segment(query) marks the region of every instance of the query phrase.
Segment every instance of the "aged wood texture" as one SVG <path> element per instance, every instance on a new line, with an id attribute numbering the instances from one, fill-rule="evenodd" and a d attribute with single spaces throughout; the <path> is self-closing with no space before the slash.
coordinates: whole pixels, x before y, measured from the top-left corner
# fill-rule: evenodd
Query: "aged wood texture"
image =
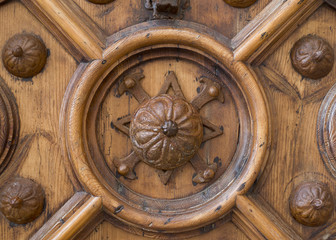
<path id="1" fill-rule="evenodd" d="M 260 15 L 260 17 L 257 17 L 238 34 L 232 39 L 232 43 L 234 50 L 235 59 L 252 62 L 259 58 L 263 59 L 277 47 L 283 41 L 288 37 L 291 32 L 294 31 L 299 23 L 304 20 L 323 3 L 323 0 L 292 0 L 288 1 L 276 0 L 267 6 Z M 262 61 L 258 60 L 258 64 Z"/>
<path id="2" fill-rule="evenodd" d="M 194 22 L 207 26 L 213 29 L 229 38 L 232 38 L 258 14 L 272 0 L 259 0 L 250 7 L 241 9 L 232 7 L 230 6 L 222 0 L 210 0 L 206 1 L 200 1 L 187 5 L 183 15 L 183 20 Z M 152 18 L 153 12 L 146 9 L 145 6 L 145 1 L 124 0 L 120 1 L 116 0 L 111 4 L 95 6 L 86 0 L 74 0 L 105 32 L 108 36 L 121 30 L 141 22 L 147 21 Z"/>
<path id="3" fill-rule="evenodd" d="M 28 0 L 23 0 L 23 2 L 32 13 L 36 15 L 50 30 L 68 49 L 73 56 L 79 61 L 84 60 L 97 59 L 101 58 L 102 53 L 102 49 L 105 45 L 105 34 L 93 23 L 91 19 L 87 17 L 77 5 L 71 1 L 50 1 L 38 0 L 34 1 Z"/>
<path id="4" fill-rule="evenodd" d="M 42 38 L 51 53 L 47 59 L 46 70 L 31 78 L 23 80 L 12 75 L 7 72 L 2 63 L 0 69 L 0 75 L 15 97 L 18 109 L 21 124 L 19 137 L 16 149 L 13 154 L 5 169 L 0 175 L 0 182 L 3 183 L 11 177 L 19 176 L 30 179 L 40 184 L 44 190 L 46 199 L 45 209 L 39 217 L 34 221 L 23 226 L 10 223 L 7 219 L 1 216 L 0 221 L 0 239 L 27 239 L 39 229 L 75 192 L 73 185 L 67 175 L 58 140 L 58 125 L 59 113 L 63 96 L 68 82 L 76 68 L 76 61 L 66 52 L 62 46 L 25 7 L 18 1 L 8 1 L 0 6 L 0 30 L 1 34 L 0 39 L 0 46 L 4 46 L 7 40 L 16 34 L 25 32 L 34 34 Z"/>
<path id="5" fill-rule="evenodd" d="M 336 221 L 334 212 L 329 220 L 325 225 L 316 228 L 306 227 L 294 220 L 290 213 L 288 200 L 292 191 L 300 184 L 305 181 L 318 181 L 328 184 L 334 197 L 335 180 L 328 170 L 321 157 L 317 141 L 317 126 L 318 114 L 321 104 L 327 93 L 334 84 L 336 78 L 335 65 L 328 76 L 319 81 L 311 80 L 303 77 L 292 68 L 290 57 L 290 51 L 294 43 L 301 38 L 309 34 L 314 34 L 322 36 L 334 47 L 336 43 L 335 25 L 336 17 L 336 12 L 327 5 L 323 5 L 310 17 L 274 52 L 259 66 L 255 69 L 264 87 L 270 106 L 270 111 L 272 115 L 272 144 L 269 161 L 263 174 L 260 178 L 255 191 L 259 193 L 270 205 L 303 239 L 307 239 L 318 232 L 322 232 L 327 227 Z"/>
<path id="6" fill-rule="evenodd" d="M 20 79 L 9 74 L 2 65 L 0 74 L 16 98 L 21 120 L 20 138 L 16 150 L 0 176 L 0 183 L 14 175 L 32 179 L 45 189 L 46 209 L 35 221 L 24 226 L 10 224 L 4 217 L 0 217 L 0 239 L 25 239 L 37 232 L 34 238 L 93 239 L 111 238 L 124 239 L 205 239 L 326 239 L 335 237 L 335 212 L 324 225 L 311 228 L 298 223 L 291 215 L 289 205 L 290 195 L 302 182 L 317 181 L 330 185 L 331 194 L 335 196 L 335 180 L 322 161 L 323 148 L 317 144 L 317 116 L 322 100 L 335 82 L 335 66 L 322 81 L 313 81 L 303 77 L 293 69 L 290 59 L 290 51 L 296 41 L 309 34 L 321 36 L 335 49 L 335 11 L 331 1 L 311 0 L 259 0 L 248 8 L 240 9 L 228 6 L 223 0 L 191 1 L 184 6 L 183 14 L 175 16 L 184 20 L 153 20 L 153 11 L 146 9 L 145 0 L 115 0 L 107 4 L 94 4 L 86 0 L 47 0 L 7 1 L 0 5 L 1 31 L 0 43 L 3 47 L 7 39 L 18 33 L 31 33 L 42 38 L 48 49 L 47 63 L 43 71 L 30 79 Z M 127 135 L 132 114 L 142 101 L 161 94 L 172 94 L 176 91 L 185 94 L 186 99 L 199 111 L 203 125 L 205 142 L 200 145 L 199 152 L 194 159 L 173 171 L 150 168 L 131 153 L 132 145 Z M 131 163 L 133 181 L 117 173 L 113 160 L 123 156 Z M 174 71 L 181 82 L 181 92 L 172 81 L 161 88 L 165 74 Z M 164 4 L 155 11 L 175 15 L 174 7 Z M 162 129 L 169 135 L 174 135 L 176 130 L 173 123 L 169 122 Z M 223 97 L 219 94 L 217 85 L 210 86 L 211 80 L 222 87 Z M 83 190 L 94 194 L 90 196 L 74 193 Z M 237 59 L 253 63 L 252 67 Z M 260 16 L 255 16 L 269 3 Z M 64 160 L 71 157 L 72 164 Z M 65 153 L 61 156 L 60 145 Z M 236 61 L 231 51 L 235 51 Z"/>
<path id="7" fill-rule="evenodd" d="M 236 194 L 246 192 L 253 182 L 262 164 L 266 150 L 268 133 L 268 124 L 266 106 L 261 92 L 253 76 L 243 64 L 238 62 L 232 62 L 232 55 L 229 50 L 215 40 L 186 27 L 182 30 L 176 29 L 168 29 L 164 25 L 151 28 L 153 29 L 138 32 L 116 44 L 112 44 L 104 53 L 104 61 L 94 61 L 87 67 L 82 75 L 75 79 L 75 84 L 79 87 L 74 87 L 65 100 L 64 112 L 61 131 L 64 135 L 64 140 L 68 147 L 65 151 L 73 165 L 77 176 L 82 184 L 94 195 L 102 197 L 104 206 L 109 214 L 115 212 L 118 217 L 132 224 L 140 224 L 141 228 L 154 229 L 151 231 L 178 232 L 192 230 L 214 220 L 221 215 L 228 213 L 229 209 L 233 207 Z M 174 201 L 162 199 L 151 199 L 144 196 L 131 196 L 135 194 L 124 188 L 121 197 L 134 200 L 135 204 L 131 205 L 124 201 L 120 201 L 115 189 L 117 178 L 96 163 L 100 161 L 95 139 L 88 139 L 83 131 L 83 121 L 88 118 L 88 131 L 95 131 L 95 117 L 99 108 L 94 104 L 101 104 L 100 99 L 106 94 L 101 94 L 95 84 L 104 85 L 109 83 L 103 81 L 111 67 L 120 58 L 130 55 L 141 47 L 154 46 L 161 44 L 173 44 L 177 43 L 194 47 L 193 53 L 200 49 L 222 62 L 223 68 L 227 68 L 232 79 L 230 83 L 234 85 L 234 81 L 242 87 L 241 94 L 245 94 L 247 107 L 251 113 L 250 118 L 244 115 L 244 108 L 238 110 L 241 116 L 243 136 L 242 143 L 249 142 L 254 150 L 248 157 L 247 162 L 240 171 L 235 171 L 233 163 L 228 170 L 228 178 L 219 178 L 215 185 L 219 187 L 226 184 L 221 182 L 226 181 L 238 174 L 237 178 L 220 197 L 214 198 L 218 193 L 215 189 L 208 192 L 209 198 L 207 202 L 202 200 L 199 192 L 190 196 L 190 201 L 182 198 Z M 197 202 L 201 203 L 200 210 L 193 212 L 187 212 L 191 206 Z M 99 94 L 94 99 L 92 108 L 91 105 L 91 89 L 97 89 Z M 178 214 L 171 215 L 170 211 L 166 211 L 163 207 L 177 210 Z M 250 131 L 254 132 L 253 137 L 247 134 L 249 127 L 253 127 Z M 83 110 L 87 108 L 94 113 L 88 114 Z M 110 188 L 101 185 L 107 180 Z M 93 162 L 95 167 L 91 168 L 89 162 Z M 143 206 L 143 199 L 146 199 L 146 207 Z M 94 169 L 96 166 L 99 170 L 97 173 Z M 170 22 L 160 22 L 165 25 Z M 78 141 L 85 141 L 78 145 Z M 237 153 L 244 154 L 244 150 Z M 243 161 L 241 157 L 236 161 Z M 159 213 L 165 211 L 164 216 Z M 106 91 L 106 87 L 101 89 Z M 253 121 L 253 125 L 248 124 Z"/>

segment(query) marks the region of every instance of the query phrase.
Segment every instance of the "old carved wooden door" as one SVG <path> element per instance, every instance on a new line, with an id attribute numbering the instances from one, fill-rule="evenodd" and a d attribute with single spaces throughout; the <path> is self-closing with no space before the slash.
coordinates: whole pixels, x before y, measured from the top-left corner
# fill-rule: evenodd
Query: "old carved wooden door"
<path id="1" fill-rule="evenodd" d="M 90 240 L 111 239 L 131 240 L 152 239 L 336 239 L 336 68 L 334 63 L 336 44 L 336 0 L 58 0 L 0 0 L 0 46 L 2 50 L 0 76 L 0 239 L 86 239 Z"/>

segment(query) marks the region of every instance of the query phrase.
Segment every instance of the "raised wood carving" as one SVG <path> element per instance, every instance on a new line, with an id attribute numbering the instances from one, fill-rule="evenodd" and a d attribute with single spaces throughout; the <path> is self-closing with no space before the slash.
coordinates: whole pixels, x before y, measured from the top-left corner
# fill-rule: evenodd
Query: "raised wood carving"
<path id="1" fill-rule="evenodd" d="M 245 8 L 250 6 L 256 2 L 256 0 L 224 0 L 225 2 L 234 7 L 241 8 Z"/>
<path id="2" fill-rule="evenodd" d="M 24 224 L 32 221 L 38 217 L 41 213 L 43 209 L 45 199 L 44 194 L 42 187 L 38 184 L 29 179 L 21 178 L 17 177 L 12 179 L 4 184 L 1 189 L 0 198 L 0 209 L 4 216 L 10 221 L 19 224 Z"/>
<path id="3" fill-rule="evenodd" d="M 47 57 L 47 50 L 43 42 L 37 37 L 31 34 L 17 34 L 10 38 L 7 42 L 3 48 L 2 53 L 2 57 L 3 63 L 6 69 L 12 74 L 18 77 L 27 78 L 32 77 L 38 74 L 44 67 L 46 63 Z"/>
<path id="4" fill-rule="evenodd" d="M 115 159 L 114 163 L 120 174 L 131 179 L 135 179 L 133 169 L 140 160 L 155 168 L 166 171 L 164 174 L 159 171 L 159 176 L 164 184 L 166 185 L 174 169 L 183 165 L 194 157 L 199 148 L 201 143 L 221 135 L 223 131 L 209 122 L 208 120 L 204 120 L 205 126 L 212 125 L 212 132 L 208 133 L 203 136 L 203 122 L 198 112 L 205 104 L 215 99 L 219 99 L 223 104 L 224 100 L 223 94 L 219 85 L 209 79 L 205 80 L 201 80 L 202 88 L 199 95 L 189 103 L 185 99 L 177 78 L 174 72 L 168 72 L 165 79 L 158 96 L 149 99 L 149 95 L 145 92 L 139 82 L 140 79 L 144 77 L 141 73 L 129 75 L 123 79 L 119 86 L 119 94 L 123 94 L 126 89 L 139 101 L 140 105 L 135 111 L 130 118 L 122 118 L 113 123 L 118 129 L 130 136 L 136 155 L 132 153 L 128 156 L 121 159 Z M 201 183 L 209 182 L 215 175 L 217 168 L 217 163 L 206 165 L 203 160 L 198 156 L 191 161 L 197 173 L 194 182 Z M 171 85 L 174 92 L 174 96 L 166 95 Z M 130 128 L 128 131 L 125 125 L 130 122 Z"/>
<path id="5" fill-rule="evenodd" d="M 307 182 L 299 185 L 292 193 L 289 201 L 289 205 L 292 216 L 300 223 L 304 225 L 314 227 L 319 226 L 324 224 L 328 221 L 332 214 L 334 210 L 334 202 L 333 197 L 328 186 L 322 183 L 318 182 Z"/>
<path id="6" fill-rule="evenodd" d="M 174 96 L 164 95 L 159 95 L 146 102 L 142 103 L 135 112 L 130 127 L 130 136 L 133 144 L 133 148 L 140 159 L 141 159 L 151 166 L 163 170 L 171 170 L 183 165 L 192 158 L 197 151 L 202 141 L 203 135 L 203 128 L 201 118 L 195 108 L 182 98 Z"/>
<path id="7" fill-rule="evenodd" d="M 295 70 L 305 77 L 313 79 L 319 79 L 324 77 L 328 75 L 333 68 L 334 60 L 334 49 L 330 45 L 330 44 L 323 39 L 317 36 L 309 35 L 302 38 L 295 43 L 291 52 L 291 58 L 292 64 Z"/>
<path id="8" fill-rule="evenodd" d="M 209 35 L 210 29 L 202 33 L 194 29 L 195 25 L 175 20 L 176 28 L 169 28 L 171 21 L 160 20 L 141 24 L 123 39 L 109 39 L 110 44 L 104 52 L 104 60 L 96 60 L 82 66 L 71 81 L 62 109 L 61 128 L 65 157 L 69 157 L 74 171 L 79 181 L 89 193 L 102 199 L 103 207 L 107 214 L 114 216 L 142 231 L 168 233 L 179 233 L 205 226 L 229 213 L 235 203 L 236 196 L 247 192 L 254 182 L 264 161 L 268 142 L 268 118 L 264 97 L 256 80 L 244 63 L 234 61 L 232 52 L 220 39 Z M 202 141 L 210 140 L 214 143 L 227 135 L 233 136 L 221 144 L 232 147 L 217 147 L 218 157 L 204 159 L 201 154 L 196 153 L 189 163 L 173 170 L 152 169 L 142 162 L 132 149 L 128 151 L 129 155 L 123 158 L 113 158 L 116 154 L 116 150 L 129 149 L 117 139 L 123 140 L 129 133 L 132 117 L 138 106 L 158 99 L 149 100 L 152 96 L 178 96 L 177 100 L 180 101 L 188 84 L 195 87 L 192 94 L 185 97 L 181 104 L 188 107 L 189 101 L 195 110 L 182 110 L 194 116 L 195 112 L 200 111 L 204 133 Z M 177 135 L 174 121 L 165 123 L 168 119 L 160 119 L 159 127 L 162 139 Z M 110 148 L 109 154 L 106 150 L 105 138 L 111 135 L 121 149 Z M 168 69 L 159 78 L 151 76 L 151 65 L 161 69 Z M 106 123 L 102 110 L 107 108 L 109 115 L 116 116 Z M 172 189 L 178 189 L 184 194 L 176 198 L 171 194 Z M 159 193 L 150 192 L 141 186 L 148 186 L 149 182 Z M 212 118 L 225 122 L 225 127 L 220 127 L 215 125 Z M 172 175 L 179 174 L 183 180 L 168 181 Z M 130 107 L 124 111 L 119 103 L 126 100 Z M 157 177 L 152 175 L 156 171 L 166 185 L 161 184 Z M 179 84 L 177 80 L 180 75 L 188 78 Z M 182 66 L 193 66 L 198 71 L 190 71 Z M 205 113 L 210 105 L 215 114 Z M 192 176 L 188 181 L 181 173 Z M 221 160 L 229 155 L 223 167 Z M 178 69 L 175 74 L 169 69 L 174 67 Z M 219 113 L 225 108 L 228 115 Z M 171 97 L 168 103 L 176 101 Z M 146 111 L 151 111 L 146 104 Z M 113 112 L 121 112 L 121 116 Z M 150 86 L 143 83 L 151 82 Z M 162 64 L 162 59 L 168 62 Z M 212 154 L 203 149 L 206 154 Z M 159 107 L 168 110 L 171 108 Z M 194 123 L 199 125 L 199 120 Z M 204 143 L 208 147 L 212 145 Z"/>

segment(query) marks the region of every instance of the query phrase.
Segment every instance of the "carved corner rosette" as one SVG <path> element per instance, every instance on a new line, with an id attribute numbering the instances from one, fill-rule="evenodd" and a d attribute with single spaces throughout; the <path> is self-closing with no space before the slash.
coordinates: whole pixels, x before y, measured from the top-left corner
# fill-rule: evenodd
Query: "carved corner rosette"
<path id="1" fill-rule="evenodd" d="M 47 60 L 47 50 L 45 45 L 40 38 L 32 34 L 22 33 L 24 34 L 17 34 L 10 38 L 7 42 L 3 48 L 2 53 L 2 60 L 4 65 L 8 72 L 9 72 L 15 76 L 25 78 L 29 78 L 34 76 L 41 72 L 45 65 Z"/>
<path id="2" fill-rule="evenodd" d="M 207 33 L 201 33 L 183 21 L 175 28 L 166 28 L 171 25 L 169 20 L 154 22 L 152 28 L 148 28 L 147 24 L 140 24 L 132 34 L 111 44 L 105 51 L 104 60 L 96 60 L 81 66 L 72 80 L 63 103 L 60 122 L 64 156 L 70 160 L 72 169 L 81 185 L 93 196 L 101 197 L 104 211 L 109 215 L 115 216 L 123 222 L 146 231 L 159 231 L 163 233 L 179 233 L 204 226 L 219 219 L 234 207 L 237 195 L 245 194 L 255 181 L 265 159 L 268 143 L 268 117 L 266 103 L 259 85 L 247 66 L 242 62 L 233 60 L 233 52 L 220 41 Z M 199 78 L 200 86 L 194 98 L 187 101 L 179 84 L 179 72 L 167 71 L 161 89 L 151 97 L 142 86 L 142 81 L 147 77 L 145 73 L 132 71 L 139 65 L 139 54 L 149 61 L 163 58 L 165 53 L 170 58 L 176 53 L 181 58 L 196 64 L 200 56 L 208 62 L 206 69 L 214 64 L 218 65 L 223 73 L 219 79 L 211 79 L 210 75 Z M 109 166 L 97 140 L 97 121 L 101 106 L 112 89 L 118 91 L 112 98 L 134 98 L 139 105 L 135 110 L 125 117 L 113 122 L 113 127 L 131 138 L 132 152 L 123 158 L 111 159 L 113 163 Z M 235 149 L 230 164 L 218 175 L 219 163 L 204 160 L 198 152 L 202 143 L 211 139 L 215 143 L 217 137 L 224 136 L 226 130 L 217 126 L 201 114 L 201 109 L 211 101 L 217 106 L 226 106 L 226 97 L 231 98 L 233 108 L 239 122 L 239 145 Z M 195 170 L 195 174 L 192 180 L 196 183 L 212 183 L 204 186 L 200 191 L 194 192 L 189 196 L 171 200 L 163 196 L 154 198 L 132 189 L 130 179 L 136 179 L 133 169 L 138 164 L 155 169 L 163 183 L 167 183 L 174 170 L 190 163 Z M 165 52 L 167 44 L 171 48 Z M 159 182 L 158 186 L 167 187 Z M 128 96 L 122 96 L 126 91 Z M 120 174 L 127 178 L 120 178 Z"/>
<path id="3" fill-rule="evenodd" d="M 290 197 L 289 203 L 290 211 L 295 220 L 304 225 L 313 227 L 320 226 L 326 223 L 330 218 L 334 210 L 334 202 L 333 197 L 329 188 L 327 185 L 320 182 L 305 182 L 296 187 L 296 188 L 292 193 Z"/>
<path id="4" fill-rule="evenodd" d="M 3 185 L 1 189 L 0 198 L 0 209 L 3 214 L 8 220 L 17 224 L 25 224 L 30 222 L 36 219 L 42 213 L 44 205 L 45 199 L 44 191 L 40 185 L 29 179 L 17 177 L 10 180 Z"/>
<path id="5" fill-rule="evenodd" d="M 303 37 L 296 42 L 293 47 L 290 54 L 291 58 L 292 64 L 295 70 L 303 76 L 312 79 L 320 79 L 328 75 L 332 69 L 334 64 L 334 50 L 329 43 L 325 40 L 317 36 L 313 35 L 308 35 Z"/>

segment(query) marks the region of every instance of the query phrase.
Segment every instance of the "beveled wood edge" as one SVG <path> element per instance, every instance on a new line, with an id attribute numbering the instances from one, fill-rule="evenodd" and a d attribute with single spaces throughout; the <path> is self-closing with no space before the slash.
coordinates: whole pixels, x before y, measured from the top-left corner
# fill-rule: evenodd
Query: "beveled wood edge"
<path id="1" fill-rule="evenodd" d="M 301 240 L 302 238 L 288 225 L 272 210 L 270 206 L 265 206 L 268 204 L 257 196 L 249 196 L 239 195 L 236 199 L 236 206 L 233 211 L 233 223 L 242 231 L 248 236 L 248 234 L 252 234 L 253 238 L 250 239 L 274 239 L 285 240 L 290 239 Z"/>
<path id="2" fill-rule="evenodd" d="M 62 0 L 21 0 L 22 3 L 36 16 L 65 47 L 76 60 L 80 62 L 84 60 L 88 61 L 94 59 L 99 59 L 102 57 L 102 53 L 105 46 L 106 37 L 104 33 L 82 9 L 72 1 Z"/>
<path id="3" fill-rule="evenodd" d="M 334 0 L 326 0 L 324 1 L 332 7 L 336 9 L 336 1 Z"/>
<path id="4" fill-rule="evenodd" d="M 262 55 L 262 59 L 269 55 L 274 48 L 269 48 L 277 43 L 283 41 L 298 25 L 298 21 L 302 21 L 309 17 L 317 8 L 323 4 L 323 0 L 290 0 L 286 1 L 280 0 L 274 0 L 260 14 L 239 33 L 232 40 L 232 46 L 234 53 L 234 57 L 236 61 L 245 61 L 252 63 L 258 56 Z"/>
<path id="5" fill-rule="evenodd" d="M 47 239 L 63 225 L 84 203 L 89 199 L 90 195 L 85 192 L 77 192 L 44 224 L 30 239 L 31 240 L 36 240 Z"/>
<path id="6" fill-rule="evenodd" d="M 101 198 L 91 196 L 84 192 L 77 192 L 71 199 L 66 202 L 60 210 L 39 229 L 29 240 L 66 240 L 71 239 L 84 229 L 87 224 L 98 215 L 102 212 L 102 202 Z"/>

